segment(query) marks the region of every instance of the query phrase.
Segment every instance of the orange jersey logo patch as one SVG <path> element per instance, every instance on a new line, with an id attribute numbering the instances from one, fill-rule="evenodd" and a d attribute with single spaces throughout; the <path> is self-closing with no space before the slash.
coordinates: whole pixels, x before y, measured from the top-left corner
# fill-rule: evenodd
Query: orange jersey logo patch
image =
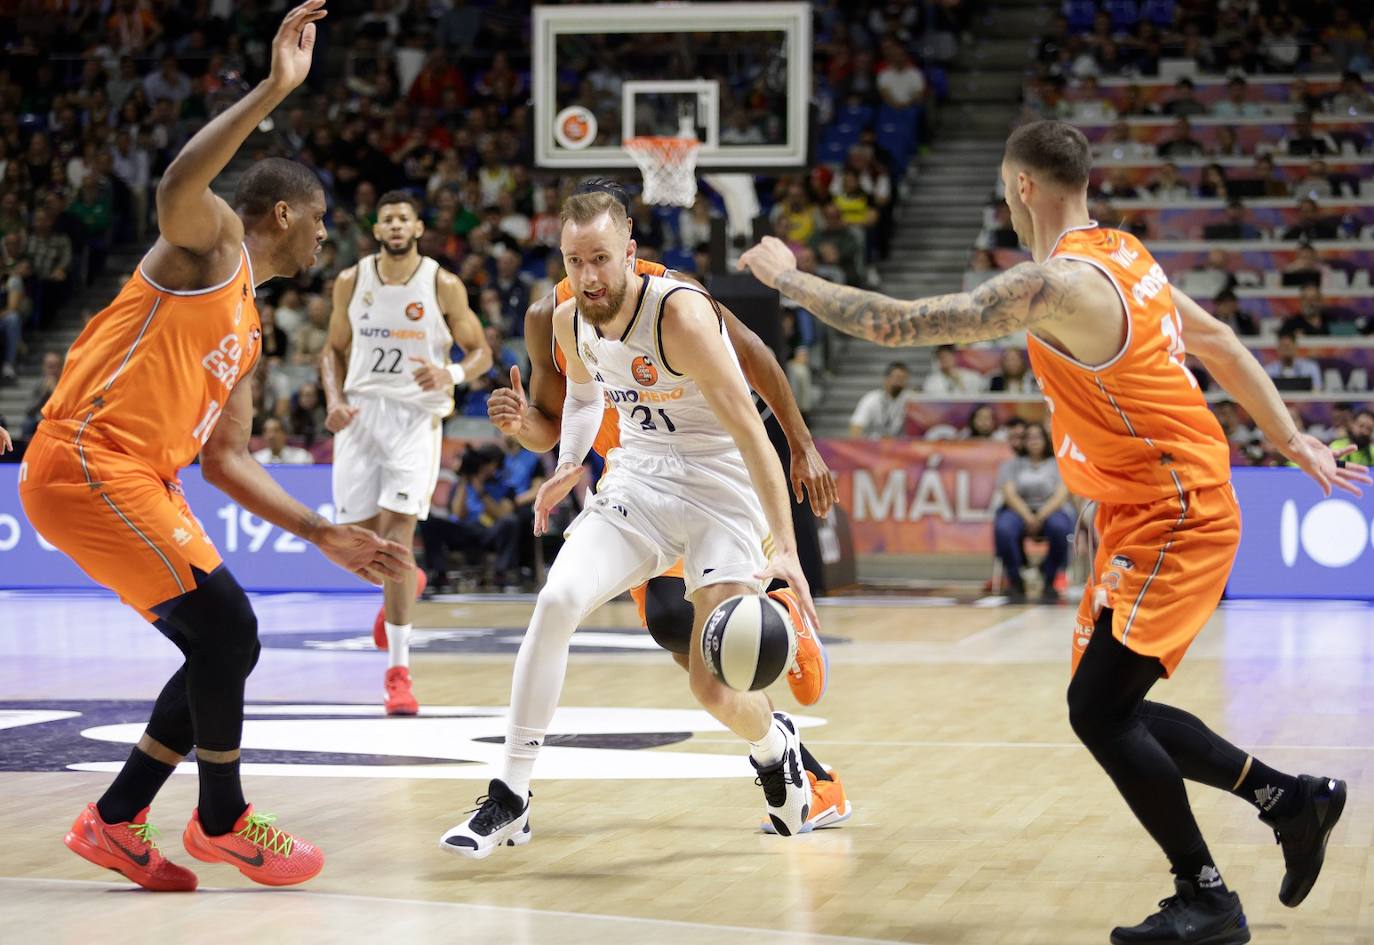
<path id="1" fill-rule="evenodd" d="M 417 321 L 424 317 L 424 308 L 423 303 L 417 301 L 407 305 L 404 311 L 405 316 L 412 321 Z"/>
<path id="2" fill-rule="evenodd" d="M 641 356 L 634 359 L 631 366 L 631 372 L 637 383 L 645 387 L 654 386 L 658 381 L 658 370 L 648 358 Z"/>

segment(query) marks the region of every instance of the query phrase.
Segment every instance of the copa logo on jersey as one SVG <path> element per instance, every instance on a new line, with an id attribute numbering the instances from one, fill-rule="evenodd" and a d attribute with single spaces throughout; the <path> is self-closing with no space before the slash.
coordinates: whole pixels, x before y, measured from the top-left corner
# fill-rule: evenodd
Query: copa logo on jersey
<path id="1" fill-rule="evenodd" d="M 1374 599 L 1374 493 L 1358 497 L 1338 492 L 1326 498 L 1312 481 L 1296 469 L 1236 469 L 1232 478 L 1242 510 L 1242 539 L 1227 591 L 1229 597 L 1288 597 L 1342 599 Z"/>
<path id="2" fill-rule="evenodd" d="M 423 302 L 417 301 L 408 304 L 404 311 L 405 317 L 412 321 L 417 321 L 423 318 L 424 314 L 424 307 Z"/>
<path id="3" fill-rule="evenodd" d="M 631 371 L 636 383 L 646 387 L 655 386 L 659 377 L 657 369 L 649 358 L 641 356 L 635 358 L 631 367 Z"/>

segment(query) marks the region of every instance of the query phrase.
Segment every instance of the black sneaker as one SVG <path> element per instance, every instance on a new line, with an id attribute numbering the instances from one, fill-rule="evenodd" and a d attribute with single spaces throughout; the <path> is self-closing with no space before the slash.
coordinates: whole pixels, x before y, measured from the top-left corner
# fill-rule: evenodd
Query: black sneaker
<path id="1" fill-rule="evenodd" d="M 1239 898 L 1234 892 L 1197 891 L 1191 882 L 1175 878 L 1176 894 L 1159 902 L 1160 911 L 1148 917 L 1139 926 L 1114 928 L 1110 937 L 1112 945 L 1214 945 L 1242 945 L 1251 939 Z"/>
<path id="2" fill-rule="evenodd" d="M 1261 813 L 1260 819 L 1273 829 L 1276 840 L 1282 847 L 1286 869 L 1280 888 L 1279 900 L 1289 908 L 1298 906 L 1312 889 L 1323 865 L 1326 846 L 1331 832 L 1341 817 L 1347 796 L 1346 782 L 1329 778 L 1299 775 L 1299 810 L 1287 818 L 1274 818 Z"/>
<path id="3" fill-rule="evenodd" d="M 489 782 L 488 794 L 478 798 L 479 806 L 468 820 L 450 829 L 440 838 L 439 846 L 449 852 L 476 859 L 486 858 L 498 846 L 516 846 L 528 843 L 531 837 L 528 797 L 522 802 L 502 780 L 494 779 Z"/>
<path id="4" fill-rule="evenodd" d="M 776 833 L 782 836 L 793 836 L 802 832 L 808 818 L 812 796 L 810 779 L 806 777 L 800 758 L 800 744 L 795 725 L 786 713 L 774 711 L 772 724 L 777 725 L 782 732 L 786 743 L 782 757 L 772 765 L 762 766 L 751 756 L 749 760 L 757 773 L 756 784 L 762 787 L 766 803 L 765 813 Z"/>

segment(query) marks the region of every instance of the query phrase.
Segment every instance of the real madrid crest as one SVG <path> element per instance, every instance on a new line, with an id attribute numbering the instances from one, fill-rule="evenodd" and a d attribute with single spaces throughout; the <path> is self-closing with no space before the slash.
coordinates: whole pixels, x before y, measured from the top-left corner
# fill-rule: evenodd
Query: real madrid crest
<path id="1" fill-rule="evenodd" d="M 584 363 L 594 364 L 598 363 L 588 342 L 583 342 L 582 348 L 581 350 Z"/>
<path id="2" fill-rule="evenodd" d="M 362 300 L 365 306 L 371 306 L 374 302 L 373 294 L 369 289 L 363 293 Z"/>

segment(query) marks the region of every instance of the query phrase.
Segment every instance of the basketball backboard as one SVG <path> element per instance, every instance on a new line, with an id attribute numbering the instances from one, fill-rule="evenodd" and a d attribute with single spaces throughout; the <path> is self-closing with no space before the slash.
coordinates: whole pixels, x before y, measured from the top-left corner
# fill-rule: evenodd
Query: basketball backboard
<path id="1" fill-rule="evenodd" d="M 804 165 L 807 156 L 811 63 L 811 4 L 810 3 L 673 3 L 534 7 L 533 87 L 536 165 L 552 169 L 607 169 L 636 167 L 622 146 L 627 138 L 642 136 L 694 137 L 701 142 L 696 166 L 703 170 L 786 168 Z"/>

